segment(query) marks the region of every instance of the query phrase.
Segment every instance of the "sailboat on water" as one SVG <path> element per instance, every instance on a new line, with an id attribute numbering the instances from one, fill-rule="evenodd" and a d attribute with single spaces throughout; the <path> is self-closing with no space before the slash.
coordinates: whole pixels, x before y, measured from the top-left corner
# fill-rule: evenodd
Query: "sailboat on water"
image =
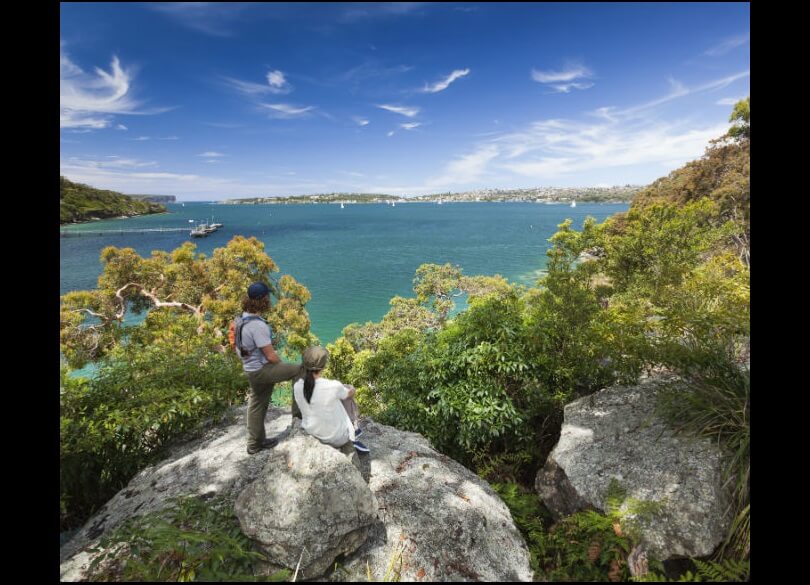
<path id="1" fill-rule="evenodd" d="M 576 206 L 576 201 L 572 201 L 570 206 L 571 208 L 575 208 Z"/>
<path id="2" fill-rule="evenodd" d="M 340 208 L 343 209 L 344 209 L 344 204 L 342 201 L 340 204 Z"/>

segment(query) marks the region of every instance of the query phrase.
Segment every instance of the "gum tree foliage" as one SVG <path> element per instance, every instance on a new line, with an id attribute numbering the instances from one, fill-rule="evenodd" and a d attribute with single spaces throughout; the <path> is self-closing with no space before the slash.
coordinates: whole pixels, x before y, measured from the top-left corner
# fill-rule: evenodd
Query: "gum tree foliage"
<path id="1" fill-rule="evenodd" d="M 263 281 L 270 285 L 273 297 L 272 308 L 266 316 L 274 329 L 276 346 L 283 350 L 299 350 L 315 342 L 304 307 L 311 294 L 288 274 L 277 278 L 278 267 L 265 252 L 262 242 L 237 236 L 223 248 L 216 249 L 210 258 L 198 253 L 190 242 L 169 253 L 156 251 L 148 258 L 139 257 L 132 249 L 105 248 L 100 256 L 104 267 L 96 290 L 72 292 L 62 297 L 61 347 L 68 365 L 77 367 L 93 359 L 98 371 L 91 379 L 75 379 L 64 368 L 60 391 L 60 451 L 61 521 L 64 528 L 82 522 L 145 466 L 158 459 L 167 446 L 215 420 L 231 405 L 243 403 L 247 386 L 238 357 L 226 349 L 227 339 L 223 333 L 231 319 L 241 312 L 241 298 L 250 282 Z M 125 312 L 149 310 L 143 322 L 135 326 L 123 327 Z"/>
<path id="2" fill-rule="evenodd" d="M 264 251 L 264 244 L 254 238 L 235 236 L 225 247 L 216 249 L 210 258 L 195 252 L 196 245 L 188 242 L 171 252 L 156 251 L 148 258 L 143 258 L 130 248 L 106 247 L 100 257 L 104 269 L 95 290 L 70 292 L 61 298 L 60 329 L 61 349 L 70 367 L 81 367 L 89 361 L 99 359 L 121 343 L 123 334 L 123 320 L 127 311 L 138 313 L 148 310 L 168 313 L 178 318 L 182 315 L 192 315 L 198 325 L 195 333 L 219 339 L 232 318 L 241 312 L 241 300 L 248 285 L 255 281 L 263 281 L 271 287 L 272 307 L 266 317 L 273 327 L 278 348 L 300 351 L 316 340 L 309 330 L 310 322 L 304 307 L 312 295 L 290 275 L 274 276 L 279 270 L 274 261 Z M 151 323 L 148 319 L 142 327 L 150 328 Z"/>

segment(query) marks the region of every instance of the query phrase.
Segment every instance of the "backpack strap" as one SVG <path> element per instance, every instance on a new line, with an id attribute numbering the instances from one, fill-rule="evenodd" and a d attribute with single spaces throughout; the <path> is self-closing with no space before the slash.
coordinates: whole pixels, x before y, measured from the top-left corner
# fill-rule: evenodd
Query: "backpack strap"
<path id="1" fill-rule="evenodd" d="M 235 348 L 238 354 L 246 358 L 249 354 L 242 346 L 242 329 L 245 324 L 250 321 L 259 320 L 269 325 L 265 319 L 257 315 L 250 315 L 252 316 L 238 317 L 235 320 L 236 325 L 235 330 Z"/>

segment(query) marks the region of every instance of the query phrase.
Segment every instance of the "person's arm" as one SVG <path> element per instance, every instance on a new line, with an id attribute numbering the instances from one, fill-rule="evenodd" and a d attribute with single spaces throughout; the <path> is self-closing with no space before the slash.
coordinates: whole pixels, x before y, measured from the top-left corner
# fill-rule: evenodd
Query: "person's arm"
<path id="1" fill-rule="evenodd" d="M 264 355 L 270 363 L 277 364 L 282 361 L 273 348 L 272 343 L 260 348 L 260 349 Z"/>
<path id="2" fill-rule="evenodd" d="M 347 392 L 347 396 L 342 399 L 354 397 L 356 392 L 356 390 L 354 386 L 347 384 L 343 384 L 343 386 L 346 390 Z"/>

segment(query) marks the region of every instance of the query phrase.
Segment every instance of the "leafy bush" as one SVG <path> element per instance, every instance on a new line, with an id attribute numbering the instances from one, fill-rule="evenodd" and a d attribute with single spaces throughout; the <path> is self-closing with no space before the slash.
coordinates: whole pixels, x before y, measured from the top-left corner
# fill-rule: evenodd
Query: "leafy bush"
<path id="1" fill-rule="evenodd" d="M 170 350 L 160 342 L 143 345 L 134 342 L 119 348 L 100 362 L 97 376 L 90 380 L 70 378 L 64 370 L 60 392 L 60 472 L 61 500 L 65 508 L 61 521 L 63 528 L 80 523 L 129 481 L 134 474 L 160 456 L 164 447 L 222 414 L 226 408 L 244 400 L 247 383 L 234 356 L 212 352 L 205 337 L 187 335 L 183 343 Z M 176 319 L 193 330 L 194 320 L 186 315 Z"/>
<path id="2" fill-rule="evenodd" d="M 131 519 L 102 540 L 99 547 L 91 552 L 101 552 L 90 564 L 91 581 L 286 581 L 291 571 L 283 569 L 268 576 L 259 574 L 258 565 L 267 561 L 264 555 L 254 550 L 251 541 L 241 532 L 238 520 L 232 510 L 232 503 L 221 499 L 214 499 L 207 502 L 195 497 L 180 498 L 168 509 Z"/>

